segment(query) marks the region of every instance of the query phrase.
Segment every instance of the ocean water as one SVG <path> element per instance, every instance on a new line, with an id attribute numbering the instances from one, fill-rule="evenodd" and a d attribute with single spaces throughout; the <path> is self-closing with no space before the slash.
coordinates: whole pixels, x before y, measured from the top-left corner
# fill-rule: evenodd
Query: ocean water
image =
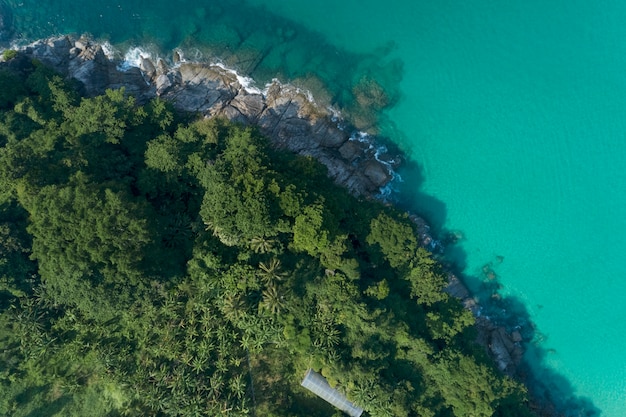
<path id="1" fill-rule="evenodd" d="M 12 9 L 16 40 L 23 41 L 57 33 L 88 32 L 111 43 L 122 53 L 134 45 L 164 56 L 179 46 L 189 58 L 208 59 L 214 55 L 261 83 L 273 77 L 304 84 L 318 98 L 350 113 L 355 99 L 352 89 L 361 79 L 374 79 L 387 90 L 393 104 L 379 120 L 383 134 L 406 153 L 401 183 L 395 184 L 397 202 L 429 219 L 440 236 L 454 235 L 458 241 L 448 245 L 446 256 L 458 266 L 485 307 L 484 312 L 521 329 L 529 340 L 526 359 L 535 379 L 534 389 L 549 396 L 568 416 L 626 416 L 626 93 L 626 2 L 614 0 L 512 0 L 504 3 L 488 0 L 392 1 L 357 0 L 300 2 L 284 0 L 102 1 L 85 8 L 67 0 L 4 0 Z"/>

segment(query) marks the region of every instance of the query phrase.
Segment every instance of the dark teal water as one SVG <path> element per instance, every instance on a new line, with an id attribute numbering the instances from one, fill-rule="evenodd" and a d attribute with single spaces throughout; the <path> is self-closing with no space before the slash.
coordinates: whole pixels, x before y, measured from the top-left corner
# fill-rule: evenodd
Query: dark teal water
<path id="1" fill-rule="evenodd" d="M 188 55 L 206 58 L 214 55 L 263 82 L 275 76 L 306 85 L 320 98 L 349 111 L 354 103 L 352 87 L 364 77 L 377 80 L 397 102 L 382 120 L 384 132 L 408 154 L 398 199 L 427 216 L 439 231 L 454 230 L 462 239 L 447 252 L 463 268 L 476 292 L 487 305 L 496 286 L 505 302 L 485 312 L 505 317 L 512 314 L 535 325 L 527 357 L 538 378 L 550 389 L 553 400 L 572 417 L 600 409 L 605 417 L 622 417 L 626 408 L 626 268 L 623 261 L 626 250 L 626 27 L 626 3 L 615 0 L 491 1 L 487 0 L 393 1 L 359 0 L 300 2 L 283 0 L 146 2 L 133 0 L 122 3 L 103 0 L 88 7 L 61 1 L 5 1 L 12 6 L 17 35 L 25 40 L 66 32 L 89 32 L 125 50 L 132 45 L 145 45 L 163 51 L 182 46 Z"/>

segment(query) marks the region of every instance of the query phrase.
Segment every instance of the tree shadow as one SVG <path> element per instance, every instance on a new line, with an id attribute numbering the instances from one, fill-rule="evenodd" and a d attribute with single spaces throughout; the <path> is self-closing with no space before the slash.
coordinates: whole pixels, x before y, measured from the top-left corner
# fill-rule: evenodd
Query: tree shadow
<path id="1" fill-rule="evenodd" d="M 65 406 L 71 402 L 71 397 L 65 395 L 47 404 L 41 406 L 33 410 L 27 414 L 27 417 L 32 417 L 51 416 L 56 415 L 62 411 Z"/>

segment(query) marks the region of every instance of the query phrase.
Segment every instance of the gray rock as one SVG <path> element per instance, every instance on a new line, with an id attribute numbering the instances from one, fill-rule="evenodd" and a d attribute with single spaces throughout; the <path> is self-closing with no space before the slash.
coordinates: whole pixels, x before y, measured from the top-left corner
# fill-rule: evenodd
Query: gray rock
<path id="1" fill-rule="evenodd" d="M 159 58 L 157 61 L 156 70 L 157 77 L 158 76 L 169 73 L 169 68 L 167 64 L 163 59 Z"/>
<path id="2" fill-rule="evenodd" d="M 260 94 L 238 94 L 231 102 L 231 106 L 236 107 L 242 116 L 244 116 L 246 122 L 250 123 L 254 123 L 265 109 L 265 104 L 263 98 Z"/>
<path id="3" fill-rule="evenodd" d="M 448 274 L 448 284 L 445 290 L 448 294 L 459 299 L 464 300 L 468 299 L 470 296 L 469 290 L 467 288 L 456 276 L 452 274 Z"/>
<path id="4" fill-rule="evenodd" d="M 370 179 L 371 182 L 375 188 L 379 188 L 383 186 L 388 183 L 391 179 L 391 175 L 387 167 L 375 159 L 371 159 L 364 163 L 364 173 L 366 177 Z"/>
<path id="5" fill-rule="evenodd" d="M 245 124 L 249 122 L 249 120 L 247 116 L 243 114 L 239 108 L 235 106 L 231 105 L 227 105 L 227 106 L 220 110 L 220 116 L 227 118 L 229 120 Z"/>
<path id="6" fill-rule="evenodd" d="M 352 161 L 359 157 L 363 155 L 363 150 L 361 146 L 357 142 L 351 141 L 347 141 L 339 148 L 339 152 L 342 157 L 348 161 Z"/>
<path id="7" fill-rule="evenodd" d="M 77 40 L 74 42 L 74 46 L 80 50 L 85 50 L 89 45 L 89 41 L 84 38 L 80 38 L 82 39 Z"/>
<path id="8" fill-rule="evenodd" d="M 140 68 L 146 75 L 148 79 L 152 80 L 155 76 L 157 72 L 156 68 L 151 60 L 147 58 L 142 58 L 140 64 Z"/>
<path id="9" fill-rule="evenodd" d="M 512 336 L 502 327 L 498 327 L 490 332 L 489 349 L 500 370 L 510 375 L 514 374 L 522 359 L 523 351 L 521 347 L 513 341 Z"/>
<path id="10" fill-rule="evenodd" d="M 62 54 L 64 54 L 66 50 L 69 51 L 69 49 L 73 46 L 71 42 L 67 36 L 62 37 L 58 38 L 53 38 L 48 40 L 47 45 L 51 48 L 57 49 L 61 51 Z"/>
<path id="11" fill-rule="evenodd" d="M 316 122 L 313 127 L 313 131 L 315 135 L 321 137 L 320 145 L 331 148 L 338 148 L 344 144 L 348 141 L 348 135 L 343 131 L 339 129 L 332 123 L 328 123 L 328 119 L 323 119 L 320 121 Z"/>
<path id="12" fill-rule="evenodd" d="M 490 341 L 489 348 L 494 358 L 499 369 L 504 372 L 508 370 L 513 366 L 513 361 L 510 354 L 510 351 L 507 346 L 507 340 L 499 330 L 496 330 L 491 333 L 491 337 Z"/>
<path id="13" fill-rule="evenodd" d="M 167 92 L 173 84 L 167 74 L 163 73 L 156 77 L 155 83 L 156 87 L 156 91 L 158 96 L 161 96 Z"/>

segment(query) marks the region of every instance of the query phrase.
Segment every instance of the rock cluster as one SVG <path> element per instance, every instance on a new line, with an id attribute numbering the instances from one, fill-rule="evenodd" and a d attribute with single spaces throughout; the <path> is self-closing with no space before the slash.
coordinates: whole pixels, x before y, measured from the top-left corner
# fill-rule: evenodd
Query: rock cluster
<path id="1" fill-rule="evenodd" d="M 480 307 L 472 296 L 467 288 L 452 272 L 448 272 L 448 285 L 445 291 L 450 295 L 460 299 L 466 309 L 470 310 L 476 317 L 477 341 L 487 352 L 491 356 L 499 370 L 511 376 L 516 375 L 523 358 L 524 351 L 522 345 L 523 338 L 519 331 L 508 331 L 505 327 L 497 325 L 487 317 L 480 315 Z"/>
<path id="2" fill-rule="evenodd" d="M 477 326 L 479 330 L 479 343 L 487 348 L 499 369 L 509 375 L 515 375 L 523 357 L 524 351 L 521 345 L 522 337 L 518 331 L 509 332 L 503 327 L 494 325 L 494 323 L 485 317 L 477 317 Z"/>
<path id="3" fill-rule="evenodd" d="M 329 176 L 358 196 L 369 196 L 375 194 L 392 179 L 390 166 L 378 159 L 370 143 L 350 139 L 350 135 L 339 127 L 330 111 L 317 105 L 306 92 L 290 85 L 274 81 L 263 91 L 248 87 L 241 77 L 220 65 L 184 62 L 170 67 L 162 58 L 154 62 L 146 57 L 141 58 L 140 68 L 122 68 L 119 61 L 109 59 L 99 44 L 84 38 L 78 39 L 62 37 L 39 41 L 23 49 L 23 53 L 49 64 L 62 74 L 80 81 L 86 95 L 91 96 L 103 93 L 106 88 L 116 89 L 122 87 L 141 104 L 157 96 L 170 101 L 178 109 L 202 114 L 208 117 L 219 116 L 238 122 L 257 126 L 276 146 L 302 155 L 314 157 L 327 167 Z"/>

